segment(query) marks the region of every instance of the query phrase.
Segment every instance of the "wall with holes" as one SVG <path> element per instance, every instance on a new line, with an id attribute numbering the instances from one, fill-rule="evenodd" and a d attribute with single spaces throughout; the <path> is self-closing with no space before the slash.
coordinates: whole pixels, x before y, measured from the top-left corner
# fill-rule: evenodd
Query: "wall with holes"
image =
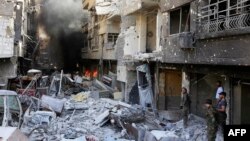
<path id="1" fill-rule="evenodd" d="M 249 44 L 250 34 L 249 36 L 250 30 L 247 28 L 244 29 L 245 34 L 241 32 L 242 28 L 239 27 L 233 30 L 231 30 L 231 34 L 228 34 L 227 31 L 221 31 L 218 33 L 209 33 L 208 36 L 201 36 L 204 32 L 199 33 L 200 29 L 197 22 L 198 12 L 199 7 L 198 1 L 190 2 L 190 9 L 189 14 L 186 14 L 184 6 L 188 5 L 188 3 L 178 3 L 180 4 L 184 4 L 162 13 L 162 19 L 160 45 L 163 47 L 164 56 L 162 62 L 173 63 L 196 64 L 206 64 L 227 65 L 231 65 L 246 66 L 250 65 L 250 57 L 247 55 L 250 51 Z M 166 4 L 161 7 L 161 11 L 171 8 Z M 186 32 L 190 32 L 194 37 L 189 37 L 185 35 L 180 35 Z M 192 42 L 192 46 L 188 46 L 191 44 L 180 44 L 187 41 Z M 166 3 L 172 3 L 170 1 L 166 1 Z M 188 16 L 189 20 L 182 20 L 187 18 Z M 177 15 L 181 18 L 176 18 Z M 220 36 L 217 35 L 220 34 Z"/>

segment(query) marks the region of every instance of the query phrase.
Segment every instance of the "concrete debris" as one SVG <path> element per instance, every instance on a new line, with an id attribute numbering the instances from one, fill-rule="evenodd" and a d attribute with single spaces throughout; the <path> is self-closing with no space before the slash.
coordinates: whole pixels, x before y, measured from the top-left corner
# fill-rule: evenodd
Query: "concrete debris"
<path id="1" fill-rule="evenodd" d="M 23 132 L 28 135 L 36 129 L 36 128 L 41 127 L 45 127 L 45 128 L 49 126 L 51 122 L 51 121 L 56 119 L 56 114 L 54 112 L 46 111 L 30 111 L 30 107 L 29 109 L 27 109 L 24 115 L 23 119 L 23 123 L 21 127 L 22 132 Z"/>
<path id="2" fill-rule="evenodd" d="M 113 94 L 114 100 L 122 100 L 123 96 L 122 98 L 122 92 L 114 92 Z"/>
<path id="3" fill-rule="evenodd" d="M 105 120 L 109 115 L 109 110 L 107 110 L 95 118 L 95 124 L 98 124 Z"/>
<path id="4" fill-rule="evenodd" d="M 116 107 L 113 108 L 111 113 L 111 117 L 119 121 L 116 122 L 120 123 L 121 121 L 123 122 L 127 122 L 131 123 L 141 121 L 145 120 L 144 119 L 144 113 L 142 107 L 138 105 L 134 105 L 133 108 L 123 107 L 120 106 Z"/>
<path id="5" fill-rule="evenodd" d="M 31 69 L 26 72 L 29 74 L 41 74 L 43 72 L 40 70 L 35 69 Z"/>
<path id="6" fill-rule="evenodd" d="M 64 137 L 62 137 L 62 141 L 87 141 L 85 136 L 80 137 L 75 139 L 67 139 Z"/>
<path id="7" fill-rule="evenodd" d="M 28 141 L 28 140 L 27 136 L 26 136 L 22 133 L 21 132 L 17 127 L 0 127 L 0 141 L 16 141 L 18 138 L 18 141 Z"/>
<path id="8" fill-rule="evenodd" d="M 86 93 L 88 92 L 81 92 L 76 95 L 72 95 L 72 99 L 76 102 L 81 102 L 87 99 L 90 93 L 91 92 Z"/>
<path id="9" fill-rule="evenodd" d="M 49 96 L 43 95 L 41 98 L 41 106 L 48 109 L 51 109 L 56 112 L 61 113 L 63 108 L 63 106 L 66 101 L 66 99 L 57 99 Z"/>
<path id="10" fill-rule="evenodd" d="M 106 102 L 106 101 L 101 99 L 97 100 L 96 100 L 92 98 L 89 98 L 84 101 L 81 103 L 85 103 L 87 108 L 89 109 L 74 110 L 73 112 L 69 110 L 63 111 L 61 115 L 55 119 L 53 117 L 45 132 L 43 133 L 45 138 L 49 139 L 54 138 L 53 140 L 72 139 L 77 139 L 82 137 L 84 134 L 86 139 L 95 136 L 95 141 L 101 140 L 105 140 L 106 137 L 107 139 L 106 133 L 108 133 L 113 134 L 114 138 L 120 138 L 120 132 L 115 132 L 116 128 L 109 125 L 102 127 L 101 128 L 102 121 L 106 121 L 106 117 L 108 120 L 109 113 L 109 109 L 113 109 L 114 105 Z M 35 137 L 31 135 L 30 135 L 30 137 Z"/>
<path id="11" fill-rule="evenodd" d="M 157 140 L 160 140 L 164 138 L 168 138 L 170 140 L 177 140 L 179 138 L 173 131 L 171 132 L 162 131 L 156 130 L 152 130 L 151 133 L 155 136 Z"/>
<path id="12" fill-rule="evenodd" d="M 91 92 L 89 91 L 87 92 L 81 92 L 76 95 L 72 95 L 70 99 L 67 100 L 64 104 L 64 109 L 67 110 L 71 110 L 78 109 L 87 110 L 89 106 L 88 103 L 85 102 L 88 98 L 89 97 Z"/>
<path id="13" fill-rule="evenodd" d="M 177 121 L 181 120 L 182 116 L 182 112 L 183 113 L 181 109 L 170 109 L 168 110 L 162 110 L 158 111 L 159 117 L 160 119 L 164 120 L 173 121 Z"/>
<path id="14" fill-rule="evenodd" d="M 161 60 L 162 59 L 162 55 L 158 52 L 154 52 L 152 53 L 138 53 L 133 56 L 133 59 L 136 60 L 144 61 L 155 60 L 156 61 L 157 60 Z"/>
<path id="15" fill-rule="evenodd" d="M 138 105 L 131 105 L 121 101 L 123 97 L 121 92 L 116 91 L 114 87 L 111 87 L 111 79 L 105 77 L 105 82 L 97 80 L 90 81 L 88 80 L 84 80 L 77 82 L 71 80 L 70 76 L 58 73 L 55 73 L 51 76 L 34 76 L 36 85 L 32 83 L 32 86 L 43 86 L 41 87 L 34 87 L 34 94 L 29 95 L 27 89 L 25 93 L 20 93 L 19 95 L 22 100 L 22 107 L 26 110 L 22 118 L 23 120 L 20 130 L 31 140 L 68 141 L 126 141 L 130 140 L 145 141 L 166 141 L 170 140 L 177 141 L 193 141 L 206 140 L 206 126 L 204 120 L 193 115 L 190 115 L 187 128 L 183 128 L 182 114 L 181 110 L 176 109 L 165 111 L 155 111 L 155 106 L 152 95 L 150 73 L 145 65 L 136 69 L 142 78 L 144 76 L 148 83 L 142 82 L 138 83 L 138 87 L 147 88 L 147 92 L 140 91 L 140 94 L 142 102 Z M 221 133 L 218 133 L 216 141 L 219 141 L 223 140 Z M 7 115 L 5 117 L 6 122 L 1 123 L 7 123 Z M 11 117 L 8 121 L 14 121 Z M 33 79 L 29 79 L 30 84 Z M 30 85 L 25 87 L 30 89 Z M 17 94 L 13 94 L 16 98 L 17 98 Z M 52 81 L 47 81 L 46 79 L 50 79 Z M 13 126 L 19 124 L 10 124 Z M 4 93 L 7 91 L 1 91 Z"/>
<path id="16" fill-rule="evenodd" d="M 87 110 L 88 109 L 88 105 L 86 103 L 78 102 L 74 102 L 73 100 L 69 100 L 65 102 L 64 105 L 64 109 L 67 110 L 72 110 L 76 109 L 79 110 L 77 109 Z"/>

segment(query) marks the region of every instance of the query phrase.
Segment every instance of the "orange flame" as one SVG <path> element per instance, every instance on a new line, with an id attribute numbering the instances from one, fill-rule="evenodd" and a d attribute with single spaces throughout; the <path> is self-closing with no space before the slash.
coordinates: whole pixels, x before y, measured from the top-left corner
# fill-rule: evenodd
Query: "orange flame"
<path id="1" fill-rule="evenodd" d="M 96 69 L 93 73 L 93 77 L 96 78 L 97 78 L 98 74 L 98 71 Z"/>
<path id="2" fill-rule="evenodd" d="M 86 70 L 84 74 L 84 76 L 89 78 L 94 77 L 92 78 L 97 78 L 98 74 L 98 71 L 96 70 L 95 69 L 92 73 L 90 70 Z"/>

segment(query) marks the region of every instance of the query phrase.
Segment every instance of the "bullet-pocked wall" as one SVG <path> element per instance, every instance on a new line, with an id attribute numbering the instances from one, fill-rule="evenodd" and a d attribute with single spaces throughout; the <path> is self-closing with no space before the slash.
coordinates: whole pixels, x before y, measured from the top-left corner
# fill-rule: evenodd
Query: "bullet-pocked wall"
<path id="1" fill-rule="evenodd" d="M 224 9 L 227 12 L 218 14 L 220 18 L 224 17 L 223 21 L 214 15 L 204 15 L 205 6 L 211 7 L 214 3 L 221 1 L 215 1 L 201 0 L 197 1 L 187 0 L 161 0 L 160 9 L 162 13 L 161 15 L 160 34 L 160 46 L 162 46 L 163 52 L 163 57 L 162 62 L 172 64 L 184 64 L 184 66 L 191 66 L 202 65 L 197 69 L 191 67 L 186 71 L 190 73 L 190 91 L 193 101 L 191 105 L 192 113 L 196 114 L 200 116 L 204 116 L 204 111 L 202 107 L 205 99 L 210 98 L 214 99 L 216 90 L 215 83 L 218 79 L 222 81 L 224 88 L 228 95 L 227 94 L 228 105 L 226 110 L 228 115 L 227 123 L 244 123 L 248 117 L 241 112 L 249 109 L 244 105 L 248 104 L 241 105 L 250 96 L 246 93 L 249 80 L 247 69 L 249 69 L 250 63 L 249 53 L 250 49 L 248 45 L 250 37 L 250 24 L 248 24 L 249 18 L 243 18 L 245 15 L 241 13 L 229 16 L 225 16 L 225 13 L 233 14 L 227 11 L 234 12 L 233 7 L 239 2 L 224 1 L 220 9 Z M 241 23 L 245 22 L 247 24 L 225 24 L 228 23 L 232 23 L 237 18 L 237 23 Z M 229 8 L 224 6 L 225 3 L 230 4 Z M 242 10 L 247 16 L 250 12 Z M 243 6 L 248 4 L 250 3 L 244 2 Z M 237 76 L 240 72 L 242 76 Z M 242 96 L 246 96 L 243 101 Z"/>
<path id="2" fill-rule="evenodd" d="M 128 65 L 125 61 L 124 63 L 124 52 L 126 52 L 124 49 L 127 45 L 128 32 L 130 27 L 135 27 L 136 23 L 136 16 L 132 15 L 127 15 L 129 16 L 121 16 L 121 33 L 117 41 L 117 51 L 116 55 L 117 61 L 117 75 L 118 79 L 117 80 L 119 81 L 123 88 L 122 90 L 124 102 L 130 102 L 131 98 L 136 98 L 132 95 L 139 95 L 138 92 L 138 87 L 136 86 L 136 82 L 137 80 L 135 66 L 134 68 L 133 63 L 129 64 Z M 133 42 L 128 43 L 131 44 L 133 44 Z"/>
<path id="3" fill-rule="evenodd" d="M 116 54 L 118 53 L 117 46 L 117 40 L 119 37 L 121 30 L 121 18 L 119 9 L 120 7 L 120 1 L 95 1 L 85 0 L 87 1 L 83 1 L 83 8 L 89 13 L 88 22 L 84 26 L 88 35 L 86 45 L 82 48 L 84 48 L 81 53 L 82 59 L 98 59 L 113 60 L 117 60 L 117 56 Z"/>
<path id="4" fill-rule="evenodd" d="M 200 26 L 198 21 L 197 23 L 198 9 L 201 8 L 201 4 L 197 1 L 190 2 L 190 1 L 181 2 L 177 5 L 173 4 L 171 6 L 171 1 L 167 1 L 165 5 L 163 3 L 161 9 L 163 12 L 162 18 L 161 43 L 164 53 L 163 62 L 172 63 L 204 64 L 229 65 L 249 65 L 250 61 L 248 53 L 250 49 L 248 46 L 250 37 L 249 35 L 250 31 L 248 26 L 244 27 L 240 28 L 235 27 L 232 33 L 230 29 L 226 28 L 218 32 L 207 33 L 207 35 L 204 35 L 204 32 L 200 32 Z M 190 40 L 192 43 L 192 47 L 186 46 L 190 44 L 183 45 L 179 44 L 184 40 L 182 40 L 184 35 L 185 40 Z M 180 17 L 182 14 L 182 19 L 188 18 L 188 20 L 184 20 L 180 21 L 174 17 Z M 188 14 L 184 12 L 188 4 L 190 7 Z M 184 31 L 194 35 L 190 37 L 183 34 Z M 185 26 L 189 26 L 189 28 L 185 28 Z M 175 26 L 179 26 L 176 29 Z M 199 7 L 197 10 L 197 6 Z M 243 30 L 244 29 L 244 34 L 242 28 Z"/>

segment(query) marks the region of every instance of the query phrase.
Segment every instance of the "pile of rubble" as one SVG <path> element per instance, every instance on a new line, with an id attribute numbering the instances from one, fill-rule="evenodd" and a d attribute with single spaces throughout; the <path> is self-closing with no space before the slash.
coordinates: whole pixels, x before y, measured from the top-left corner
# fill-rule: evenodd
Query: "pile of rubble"
<path id="1" fill-rule="evenodd" d="M 108 85 L 103 82 L 96 80 L 91 81 L 87 79 L 83 80 L 79 78 L 74 80 L 61 72 L 52 74 L 52 76 L 39 76 L 35 74 L 26 88 L 20 91 L 19 96 L 25 112 L 19 114 L 22 115 L 22 123 L 19 129 L 31 140 L 68 141 L 125 141 L 129 140 L 146 141 L 166 141 L 170 140 L 179 141 L 193 141 L 206 140 L 206 128 L 204 120 L 191 114 L 189 118 L 189 126 L 184 130 L 180 110 L 175 112 L 168 112 L 167 116 L 158 112 L 151 108 L 146 107 L 142 105 L 132 105 L 122 102 L 121 103 L 122 94 L 113 87 L 114 85 Z M 218 134 L 217 141 L 223 140 L 221 134 Z M 176 116 L 175 122 L 169 119 L 172 117 Z M 32 94 L 33 90 L 31 89 L 35 89 L 36 93 Z M 110 78 L 109 82 L 113 82 L 111 78 Z M 40 87 L 34 87 L 35 85 Z"/>
<path id="2" fill-rule="evenodd" d="M 107 124 L 105 123 L 110 122 L 109 116 L 111 112 L 123 113 L 114 107 L 120 103 L 116 101 L 112 101 L 108 99 L 94 99 L 89 97 L 83 101 L 77 102 L 72 98 L 70 99 L 71 103 L 78 105 L 84 105 L 82 109 L 64 109 L 60 116 L 55 116 L 55 112 L 47 111 L 39 111 L 31 112 L 26 116 L 27 111 L 24 117 L 24 121 L 22 125 L 21 130 L 30 137 L 31 140 L 40 140 L 44 139 L 49 140 L 67 140 L 72 139 L 76 140 L 91 137 L 96 139 L 94 140 L 111 140 L 109 139 L 117 140 L 122 137 L 121 132 L 113 125 L 111 123 Z"/>
<path id="3" fill-rule="evenodd" d="M 75 96 L 71 97 L 65 104 L 70 101 L 70 103 L 78 105 L 78 109 L 64 109 L 60 116 L 56 116 L 56 112 L 46 111 L 32 111 L 28 116 L 26 111 L 21 129 L 22 132 L 29 136 L 30 140 L 45 140 L 57 141 L 61 140 L 65 141 L 72 140 L 81 140 L 89 138 L 96 141 L 124 141 L 128 140 L 151 141 L 165 141 L 169 140 L 182 141 L 193 141 L 206 140 L 206 125 L 204 119 L 202 119 L 193 115 L 190 115 L 189 120 L 189 125 L 185 130 L 183 127 L 183 121 L 175 122 L 174 123 L 167 121 L 155 119 L 154 115 L 151 111 L 146 111 L 139 105 L 129 105 L 125 103 L 105 98 L 95 99 L 89 96 L 82 101 L 76 101 Z M 216 141 L 223 141 L 221 135 L 218 136 Z M 81 93 L 81 95 L 89 95 L 89 93 Z"/>

